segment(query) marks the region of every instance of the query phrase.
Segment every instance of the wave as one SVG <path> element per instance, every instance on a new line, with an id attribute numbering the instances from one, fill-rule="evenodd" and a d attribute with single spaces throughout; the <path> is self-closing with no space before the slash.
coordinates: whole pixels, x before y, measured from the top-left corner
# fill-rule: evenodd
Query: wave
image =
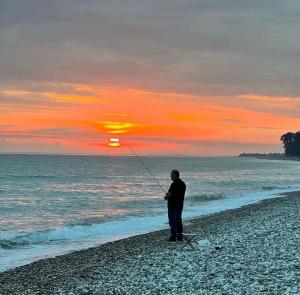
<path id="1" fill-rule="evenodd" d="M 227 198 L 223 195 L 217 194 L 204 194 L 202 195 L 197 195 L 187 196 L 186 200 L 193 202 L 204 202 L 218 200 L 219 200 Z"/>
<path id="2" fill-rule="evenodd" d="M 262 190 L 266 191 L 267 190 L 273 190 L 277 189 L 281 189 L 283 188 L 272 186 L 266 186 L 262 187 Z"/>
<path id="3" fill-rule="evenodd" d="M 0 248 L 5 250 L 9 250 L 24 246 L 26 246 L 26 243 L 22 243 L 21 241 L 13 240 L 7 240 L 3 239 L 5 240 L 0 240 Z"/>
<path id="4" fill-rule="evenodd" d="M 103 230 L 102 224 L 92 224 L 90 225 L 77 225 L 66 227 L 59 228 L 51 230 L 39 231 L 29 233 L 25 234 L 20 234 L 13 237 L 0 239 L 0 249 L 13 249 L 30 245 L 37 245 L 48 244 L 53 242 L 58 243 L 60 242 L 63 243 L 67 241 L 77 241 L 82 239 L 86 239 L 96 237 L 98 237 L 105 232 Z"/>
<path id="5" fill-rule="evenodd" d="M 0 176 L 0 179 L 22 179 L 20 180 L 29 179 L 59 179 L 59 177 L 58 176 L 50 175 L 7 175 L 3 176 Z"/>

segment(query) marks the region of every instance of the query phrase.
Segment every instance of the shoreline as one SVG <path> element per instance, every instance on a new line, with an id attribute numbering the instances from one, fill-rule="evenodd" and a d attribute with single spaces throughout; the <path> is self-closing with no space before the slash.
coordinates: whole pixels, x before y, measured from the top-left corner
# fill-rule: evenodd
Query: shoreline
<path id="1" fill-rule="evenodd" d="M 0 269 L 0 273 L 8 270 L 27 265 L 34 262 L 48 258 L 52 258 L 68 254 L 77 251 L 99 246 L 109 242 L 115 241 L 169 228 L 167 221 L 167 213 L 164 207 L 164 211 L 159 214 L 154 215 L 129 218 L 123 221 L 113 221 L 105 223 L 92 225 L 94 227 L 92 230 L 88 227 L 80 228 L 80 231 L 83 236 L 85 231 L 90 231 L 94 233 L 95 239 L 98 239 L 98 242 L 81 244 L 77 247 L 75 243 L 68 247 L 64 243 L 62 248 L 57 247 L 58 243 L 55 239 L 53 244 L 49 243 L 47 252 L 45 249 L 42 253 L 36 253 L 33 247 L 31 259 L 28 247 L 23 246 L 19 249 L 16 248 L 11 250 L 11 253 L 4 254 Z M 187 223 L 190 219 L 203 217 L 220 212 L 233 209 L 238 209 L 243 206 L 257 203 L 264 199 L 274 198 L 283 193 L 296 191 L 300 190 L 300 186 L 275 190 L 271 187 L 263 187 L 261 191 L 248 193 L 240 197 L 233 199 L 229 197 L 227 200 L 221 195 L 222 202 L 217 202 L 213 199 L 209 205 L 205 203 L 197 203 L 195 207 L 186 206 L 183 215 L 183 221 Z M 48 235 L 55 234 L 56 229 L 48 231 Z M 25 256 L 20 255 L 19 251 L 25 251 Z M 64 229 L 73 231 L 73 227 L 67 227 Z M 33 246 L 28 242 L 29 247 Z M 16 250 L 15 255 L 11 254 Z M 76 232 L 78 235 L 78 228 Z M 29 259 L 25 258 L 30 257 Z"/>
<path id="2" fill-rule="evenodd" d="M 254 237 L 265 242 L 258 244 L 255 254 L 249 255 L 250 265 L 271 249 L 267 248 L 264 252 L 258 249 L 267 242 L 269 247 L 274 247 L 277 252 L 285 256 L 284 247 L 288 247 L 291 257 L 288 261 L 288 268 L 294 275 L 287 276 L 288 283 L 282 278 L 278 281 L 275 275 L 265 279 L 269 283 L 252 284 L 251 277 L 256 276 L 259 282 L 262 273 L 253 274 L 249 277 L 249 281 L 242 293 L 249 294 L 247 289 L 257 292 L 263 287 L 266 293 L 258 294 L 284 294 L 279 292 L 300 292 L 300 270 L 295 265 L 300 262 L 299 254 L 294 251 L 300 242 L 300 236 L 295 234 L 291 236 L 291 243 L 286 243 L 286 236 L 283 241 L 280 235 L 285 235 L 286 228 L 291 228 L 291 232 L 299 230 L 299 226 L 295 218 L 299 217 L 300 192 L 291 192 L 279 197 L 267 199 L 235 209 L 231 209 L 204 216 L 189 219 L 184 225 L 186 232 L 194 232 L 198 234 L 197 239 L 207 239 L 215 243 L 225 245 L 222 251 L 200 249 L 193 251 L 187 248 L 183 248 L 182 243 L 170 243 L 166 242 L 169 233 L 168 229 L 161 230 L 139 235 L 51 258 L 41 260 L 0 273 L 0 295 L 27 294 L 134 294 L 144 289 L 147 294 L 174 294 L 175 290 L 182 288 L 184 294 L 217 294 L 222 291 L 226 294 L 239 294 L 238 281 L 234 273 L 247 272 L 247 263 L 243 266 L 239 260 L 244 260 L 244 256 L 239 256 L 252 249 L 239 241 L 256 244 Z M 278 245 L 271 244 L 263 237 L 271 234 L 273 240 L 279 239 Z M 223 271 L 232 273 L 232 277 L 222 275 L 221 286 L 219 276 Z M 184 286 L 187 272 L 190 281 L 188 286 Z M 277 264 L 272 262 L 277 256 L 270 255 L 270 265 Z M 211 269 L 210 260 L 214 260 L 215 269 Z M 222 263 L 228 264 L 226 269 L 222 269 Z M 151 279 L 157 282 L 153 285 L 150 284 Z M 237 246 L 239 251 L 233 256 Z M 288 213 L 291 220 L 285 219 Z M 241 231 L 245 227 L 248 231 Z M 184 269 L 184 276 L 180 271 Z M 231 264 L 230 260 L 237 261 Z M 299 281 L 296 283 L 296 274 Z M 202 229 L 206 235 L 201 234 Z M 273 285 L 268 284 L 274 280 Z M 175 275 L 169 276 L 174 271 Z M 278 272 L 282 274 L 279 267 Z M 235 288 L 229 291 L 236 284 Z M 221 255 L 222 259 L 218 260 Z"/>

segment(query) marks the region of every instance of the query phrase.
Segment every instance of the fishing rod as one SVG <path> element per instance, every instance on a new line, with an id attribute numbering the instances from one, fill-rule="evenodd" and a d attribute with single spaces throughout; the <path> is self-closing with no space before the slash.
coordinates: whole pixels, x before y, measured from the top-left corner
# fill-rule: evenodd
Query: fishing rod
<path id="1" fill-rule="evenodd" d="M 167 193 L 160 183 L 159 182 L 154 176 L 144 163 L 142 160 L 135 152 L 123 137 L 119 135 L 120 138 L 125 144 L 132 153 L 144 168 L 151 176 L 152 178 L 157 184 L 160 188 L 165 194 Z"/>

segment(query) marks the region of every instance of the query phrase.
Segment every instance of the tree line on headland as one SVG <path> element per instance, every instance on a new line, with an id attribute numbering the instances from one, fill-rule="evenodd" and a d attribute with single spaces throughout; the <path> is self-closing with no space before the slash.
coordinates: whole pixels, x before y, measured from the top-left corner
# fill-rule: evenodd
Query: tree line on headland
<path id="1" fill-rule="evenodd" d="M 287 156 L 300 156 L 300 131 L 299 131 L 295 133 L 291 132 L 286 133 L 281 136 L 281 140 L 283 143 L 286 157 Z"/>

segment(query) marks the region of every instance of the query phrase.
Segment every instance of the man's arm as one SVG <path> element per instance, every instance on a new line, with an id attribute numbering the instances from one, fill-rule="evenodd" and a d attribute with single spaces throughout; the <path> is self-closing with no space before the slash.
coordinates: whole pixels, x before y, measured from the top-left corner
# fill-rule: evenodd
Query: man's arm
<path id="1" fill-rule="evenodd" d="M 166 200 L 168 200 L 171 196 L 172 195 L 171 192 L 167 192 L 164 198 Z"/>
<path id="2" fill-rule="evenodd" d="M 174 188 L 173 190 L 174 185 L 173 182 L 170 186 L 170 187 L 164 198 L 166 200 L 167 200 L 172 196 L 173 192 Z"/>

